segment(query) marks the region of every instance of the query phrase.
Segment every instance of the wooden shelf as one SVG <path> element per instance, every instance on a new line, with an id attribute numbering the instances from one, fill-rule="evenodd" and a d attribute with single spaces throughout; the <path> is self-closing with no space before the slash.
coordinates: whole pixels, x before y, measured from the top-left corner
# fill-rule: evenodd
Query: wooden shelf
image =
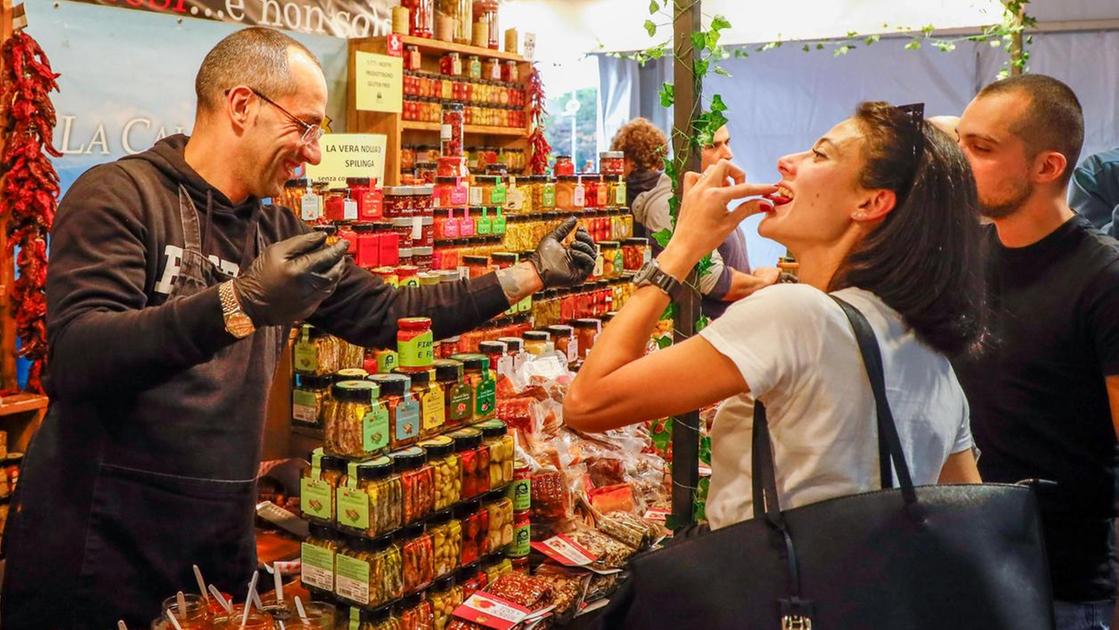
<path id="1" fill-rule="evenodd" d="M 478 135 L 495 135 L 515 137 L 520 138 L 525 136 L 527 132 L 523 129 L 517 128 L 471 125 L 464 125 L 464 133 Z M 440 123 L 413 121 L 401 121 L 401 128 L 405 130 L 414 131 L 420 131 L 439 132 L 441 127 Z"/>
<path id="2" fill-rule="evenodd" d="M 291 430 L 292 434 L 319 439 L 323 439 L 323 429 L 291 423 Z"/>
<path id="3" fill-rule="evenodd" d="M 457 52 L 463 55 L 476 55 L 480 57 L 494 58 L 504 60 L 510 60 L 518 62 L 527 62 L 525 58 L 519 55 L 486 48 L 477 47 L 470 45 L 465 45 L 433 39 L 405 36 L 401 36 L 402 43 L 406 46 L 412 45 L 416 46 L 422 51 L 447 52 Z M 382 40 L 385 38 L 376 38 Z"/>
<path id="4" fill-rule="evenodd" d="M 0 417 L 38 411 L 46 409 L 49 403 L 49 397 L 32 394 L 21 393 L 13 395 L 0 397 Z"/>

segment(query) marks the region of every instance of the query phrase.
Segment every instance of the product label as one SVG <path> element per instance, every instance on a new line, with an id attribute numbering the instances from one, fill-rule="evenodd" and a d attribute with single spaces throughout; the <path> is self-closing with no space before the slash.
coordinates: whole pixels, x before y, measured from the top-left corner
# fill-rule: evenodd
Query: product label
<path id="1" fill-rule="evenodd" d="M 292 419 L 307 423 L 318 423 L 318 407 L 316 398 L 314 393 L 303 390 L 295 389 L 292 393 Z"/>
<path id="2" fill-rule="evenodd" d="M 382 200 L 374 192 L 370 191 L 362 194 L 360 208 L 363 218 L 382 218 Z"/>
<path id="3" fill-rule="evenodd" d="M 513 187 L 508 189 L 505 207 L 510 210 L 517 211 L 523 209 L 525 196 L 523 188 L 518 187 Z"/>
<path id="4" fill-rule="evenodd" d="M 507 189 L 505 184 L 503 181 L 499 181 L 494 187 L 491 194 L 491 203 L 496 206 L 505 204 L 507 199 Z"/>
<path id="5" fill-rule="evenodd" d="M 483 202 L 483 189 L 480 187 L 469 187 L 469 206 L 481 206 Z"/>
<path id="6" fill-rule="evenodd" d="M 577 337 L 572 337 L 569 341 L 567 349 L 567 357 L 569 362 L 574 362 L 578 359 L 579 351 L 579 346 Z"/>
<path id="7" fill-rule="evenodd" d="M 469 238 L 475 236 L 475 223 L 473 218 L 469 216 L 469 211 L 467 211 L 464 217 L 460 219 L 460 235 L 464 238 Z"/>
<path id="8" fill-rule="evenodd" d="M 492 595 L 481 593 L 475 593 L 454 610 L 453 615 L 458 618 L 494 630 L 511 630 L 527 618 L 533 611 L 516 604 Z"/>
<path id="9" fill-rule="evenodd" d="M 362 422 L 363 440 L 363 450 L 367 453 L 375 453 L 387 447 L 389 443 L 389 412 L 383 402 L 377 401 L 372 406 L 370 412 L 365 415 Z"/>
<path id="10" fill-rule="evenodd" d="M 441 387 L 433 385 L 423 397 L 421 401 L 422 411 L 422 425 L 425 433 L 436 431 L 445 424 L 446 416 L 446 412 L 444 404 L 444 393 Z"/>
<path id="11" fill-rule="evenodd" d="M 554 184 L 546 184 L 542 192 L 542 206 L 545 208 L 554 208 L 555 204 L 555 189 Z"/>
<path id="12" fill-rule="evenodd" d="M 487 211 L 483 208 L 482 216 L 477 218 L 475 229 L 477 234 L 482 235 L 488 235 L 492 233 L 493 229 L 492 220 L 488 215 Z"/>
<path id="13" fill-rule="evenodd" d="M 334 551 L 304 542 L 301 546 L 301 579 L 303 583 L 332 593 L 334 589 L 334 563 L 335 555 Z"/>
<path id="14" fill-rule="evenodd" d="M 414 216 L 412 219 L 412 241 L 420 241 L 423 237 L 423 217 L 419 216 Z"/>
<path id="15" fill-rule="evenodd" d="M 370 567 L 368 563 L 339 553 L 336 557 L 336 594 L 349 600 L 364 605 L 369 605 L 369 587 Z"/>
<path id="16" fill-rule="evenodd" d="M 620 248 L 616 250 L 613 259 L 613 261 L 615 272 L 620 274 L 624 267 L 624 260 L 622 252 Z"/>
<path id="17" fill-rule="evenodd" d="M 621 182 L 614 187 L 615 195 L 614 204 L 620 207 L 624 207 L 626 204 L 626 187 L 624 182 Z"/>
<path id="18" fill-rule="evenodd" d="M 507 221 L 505 216 L 499 208 L 497 214 L 493 217 L 492 226 L 492 233 L 496 235 L 502 235 L 506 233 L 507 229 Z"/>
<path id="19" fill-rule="evenodd" d="M 495 381 L 487 378 L 480 383 L 475 394 L 475 419 L 481 419 L 490 416 L 494 411 L 496 402 Z"/>
<path id="20" fill-rule="evenodd" d="M 315 221 L 322 217 L 321 199 L 318 195 L 311 193 L 306 193 L 301 198 L 300 208 L 301 212 L 301 218 L 305 221 Z"/>
<path id="21" fill-rule="evenodd" d="M 443 221 L 442 234 L 442 238 L 447 239 L 455 239 L 459 238 L 460 225 L 459 219 L 452 215 L 450 217 Z"/>
<path id="22" fill-rule="evenodd" d="M 295 345 L 293 353 L 294 368 L 296 371 L 312 373 L 316 372 L 318 367 L 317 352 L 317 347 L 313 342 L 300 342 Z"/>
<path id="23" fill-rule="evenodd" d="M 531 547 L 559 563 L 566 566 L 587 566 L 596 560 L 596 556 L 586 549 L 566 536 L 561 534 L 543 541 L 531 543 Z"/>
<path id="24" fill-rule="evenodd" d="M 304 515 L 323 520 L 331 520 L 332 487 L 325 482 L 317 479 L 307 478 L 302 478 L 300 484 L 300 508 Z"/>
<path id="25" fill-rule="evenodd" d="M 440 128 L 440 138 L 442 142 L 451 142 L 453 134 L 453 129 L 452 125 L 448 123 L 449 124 L 442 124 Z"/>
<path id="26" fill-rule="evenodd" d="M 469 418 L 471 414 L 472 392 L 470 387 L 464 384 L 460 384 L 452 387 L 448 410 L 450 414 L 450 420 L 457 424 Z"/>
<path id="27" fill-rule="evenodd" d="M 523 511 L 531 508 L 531 478 L 515 479 L 507 490 L 507 496 L 512 501 L 514 511 Z"/>
<path id="28" fill-rule="evenodd" d="M 599 250 L 596 254 L 595 260 L 595 264 L 592 273 L 592 277 L 601 277 L 603 273 L 604 267 L 604 258 L 600 250 L 597 246 L 595 248 Z"/>
<path id="29" fill-rule="evenodd" d="M 377 368 L 377 372 L 381 374 L 387 374 L 392 372 L 398 367 L 399 359 L 397 352 L 392 350 L 381 350 L 376 353 Z"/>
<path id="30" fill-rule="evenodd" d="M 357 220 L 358 216 L 358 205 L 356 200 L 352 199 L 345 199 L 343 205 L 343 219 L 349 221 Z"/>
<path id="31" fill-rule="evenodd" d="M 519 313 L 524 313 L 532 311 L 532 299 L 530 295 L 523 300 L 517 304 L 517 309 Z"/>
<path id="32" fill-rule="evenodd" d="M 361 489 L 346 487 L 340 487 L 337 491 L 337 520 L 340 525 L 356 529 L 369 529 L 369 498 L 365 491 Z"/>
<path id="33" fill-rule="evenodd" d="M 467 204 L 468 198 L 467 186 L 461 185 L 456 185 L 451 191 L 451 195 L 450 200 L 453 206 L 461 206 Z"/>
<path id="34" fill-rule="evenodd" d="M 434 341 L 432 332 L 428 330 L 417 335 L 411 339 L 398 341 L 397 348 L 399 356 L 399 366 L 407 368 L 428 368 L 432 366 L 434 360 L 433 347 Z"/>
<path id="35" fill-rule="evenodd" d="M 531 525 L 527 523 L 515 525 L 513 542 L 505 548 L 508 556 L 518 558 L 529 555 L 531 548 Z"/>
<path id="36" fill-rule="evenodd" d="M 643 516 L 642 518 L 648 521 L 659 523 L 663 525 L 667 522 L 667 518 L 671 514 L 671 510 L 655 508 L 648 510 Z"/>
<path id="37" fill-rule="evenodd" d="M 351 607 L 349 613 L 348 630 L 360 630 L 360 609 L 355 607 Z"/>
<path id="38" fill-rule="evenodd" d="M 397 441 L 405 441 L 416 437 L 420 431 L 420 420 L 419 405 L 415 399 L 408 393 L 397 406 L 396 411 L 395 434 Z"/>
<path id="39" fill-rule="evenodd" d="M 584 207 L 586 202 L 585 193 L 585 187 L 580 183 L 574 187 L 573 202 L 574 207 Z"/>

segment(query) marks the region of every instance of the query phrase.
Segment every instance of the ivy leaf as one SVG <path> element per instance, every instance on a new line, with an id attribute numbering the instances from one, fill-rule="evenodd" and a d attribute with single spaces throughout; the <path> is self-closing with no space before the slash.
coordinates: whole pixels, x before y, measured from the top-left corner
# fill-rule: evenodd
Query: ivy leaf
<path id="1" fill-rule="evenodd" d="M 725 16 L 721 15 L 715 15 L 711 22 L 710 29 L 713 31 L 719 31 L 727 29 L 732 26 Z"/>
<path id="2" fill-rule="evenodd" d="M 710 324 L 710 318 L 705 315 L 701 315 L 697 320 L 695 326 L 695 332 L 698 333 L 700 332 Z M 711 464 L 708 459 L 706 463 Z"/>
<path id="3" fill-rule="evenodd" d="M 880 35 L 875 34 L 868 36 L 863 40 L 865 45 L 871 45 L 880 41 Z"/>
<path id="4" fill-rule="evenodd" d="M 654 15 L 659 12 L 660 6 L 657 0 L 650 0 L 649 11 L 649 15 Z"/>
<path id="5" fill-rule="evenodd" d="M 663 229 L 659 231 L 652 234 L 652 237 L 662 248 L 667 246 L 672 236 L 672 232 L 667 229 Z"/>
<path id="6" fill-rule="evenodd" d="M 715 113 L 719 113 L 727 111 L 727 107 L 720 94 L 716 94 L 712 96 L 710 106 L 710 110 Z"/>
<path id="7" fill-rule="evenodd" d="M 662 314 L 659 319 L 662 321 L 675 319 L 677 312 L 676 304 L 671 301 Z"/>
<path id="8" fill-rule="evenodd" d="M 807 44 L 806 44 L 802 47 L 802 51 L 806 53 L 810 52 L 811 49 L 809 45 Z"/>
<path id="9" fill-rule="evenodd" d="M 935 26 L 932 24 L 927 24 L 922 27 L 921 31 L 925 37 L 930 37 L 935 30 Z"/>
<path id="10" fill-rule="evenodd" d="M 719 47 L 719 41 L 721 36 L 719 31 L 715 30 L 711 30 L 706 33 L 705 42 L 706 48 L 709 53 L 714 54 L 716 53 Z"/>
<path id="11" fill-rule="evenodd" d="M 674 90 L 674 83 L 665 83 L 661 85 L 659 96 L 661 107 L 668 108 L 673 106 L 675 97 Z"/>
<path id="12" fill-rule="evenodd" d="M 698 456 L 699 461 L 709 465 L 711 464 L 711 440 L 710 436 L 705 436 L 700 439 L 700 442 Z M 700 331 L 699 321 L 697 321 L 696 333 Z M 701 321 L 707 319 L 706 317 L 701 317 Z"/>
<path id="13" fill-rule="evenodd" d="M 715 66 L 713 71 L 716 75 L 728 78 L 733 78 L 731 74 L 726 69 L 721 66 Z"/>
<path id="14" fill-rule="evenodd" d="M 948 41 L 939 41 L 934 45 L 942 52 L 950 52 L 956 49 L 956 45 L 952 42 Z"/>
<path id="15" fill-rule="evenodd" d="M 656 24 L 652 20 L 646 19 L 644 23 L 644 27 L 650 37 L 652 37 L 655 35 L 657 28 Z"/>
<path id="16" fill-rule="evenodd" d="M 665 55 L 666 51 L 666 43 L 662 43 L 657 46 L 649 49 L 646 52 L 647 57 L 652 60 L 659 59 Z"/>
<path id="17" fill-rule="evenodd" d="M 817 43 L 815 47 L 816 50 L 823 50 L 825 47 L 826 46 L 822 43 Z"/>
<path id="18" fill-rule="evenodd" d="M 733 54 L 735 58 L 749 58 L 749 52 L 744 48 L 739 48 L 734 50 Z"/>
<path id="19" fill-rule="evenodd" d="M 707 75 L 709 66 L 709 62 L 705 59 L 700 59 L 695 62 L 694 67 L 694 74 L 696 78 L 701 79 Z"/>
<path id="20" fill-rule="evenodd" d="M 697 264 L 696 268 L 698 277 L 702 277 L 710 274 L 714 263 L 710 254 L 706 254 Z"/>
<path id="21" fill-rule="evenodd" d="M 846 35 L 847 38 L 853 38 L 858 37 L 858 33 L 855 31 L 848 31 Z"/>
<path id="22" fill-rule="evenodd" d="M 697 32 L 693 32 L 691 35 L 691 40 L 693 47 L 697 50 L 701 50 L 705 48 L 707 40 L 704 32 L 701 31 Z"/>
<path id="23" fill-rule="evenodd" d="M 846 44 L 839 47 L 834 51 L 833 56 L 837 57 L 847 55 L 852 49 L 857 48 L 853 45 L 848 45 Z"/>
<path id="24" fill-rule="evenodd" d="M 921 48 L 921 43 L 918 39 L 913 39 L 906 44 L 904 48 L 906 50 L 917 50 Z"/>

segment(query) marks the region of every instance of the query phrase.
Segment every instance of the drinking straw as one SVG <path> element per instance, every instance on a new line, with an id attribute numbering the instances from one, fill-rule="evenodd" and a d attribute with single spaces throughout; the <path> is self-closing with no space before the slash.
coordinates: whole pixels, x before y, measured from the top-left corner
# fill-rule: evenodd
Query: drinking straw
<path id="1" fill-rule="evenodd" d="M 202 574 L 197 564 L 192 565 L 193 570 L 200 592 L 207 605 L 209 604 L 209 595 Z"/>
<path id="2" fill-rule="evenodd" d="M 227 615 L 233 612 L 232 606 L 214 585 L 208 586 L 210 592 L 222 606 L 226 611 Z"/>
<path id="3" fill-rule="evenodd" d="M 165 617 L 170 621 L 173 627 L 177 630 L 183 630 L 181 626 L 178 621 L 170 610 L 165 610 L 164 613 Z"/>

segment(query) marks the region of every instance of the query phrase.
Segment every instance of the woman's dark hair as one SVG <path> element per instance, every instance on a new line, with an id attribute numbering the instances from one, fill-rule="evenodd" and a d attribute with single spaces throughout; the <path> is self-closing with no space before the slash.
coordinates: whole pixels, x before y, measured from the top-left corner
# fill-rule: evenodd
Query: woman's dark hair
<path id="1" fill-rule="evenodd" d="M 858 105 L 854 118 L 866 137 L 861 186 L 867 189 L 890 189 L 897 195 L 896 206 L 875 229 L 854 246 L 831 281 L 830 291 L 852 286 L 871 291 L 900 314 L 923 342 L 950 356 L 977 349 L 985 336 L 986 305 L 981 257 L 979 216 L 976 186 L 969 164 L 954 140 L 928 122 L 883 102 L 869 102 Z"/>

